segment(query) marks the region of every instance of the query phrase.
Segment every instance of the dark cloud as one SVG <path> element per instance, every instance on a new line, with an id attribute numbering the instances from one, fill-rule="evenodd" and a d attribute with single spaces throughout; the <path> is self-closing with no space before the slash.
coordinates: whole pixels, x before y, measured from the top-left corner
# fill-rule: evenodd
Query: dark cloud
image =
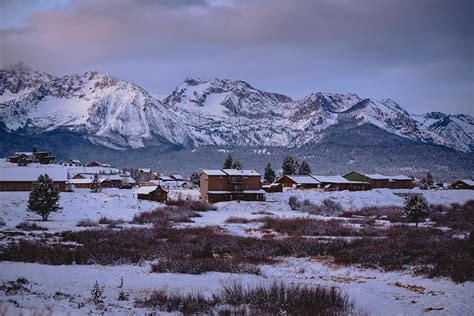
<path id="1" fill-rule="evenodd" d="M 84 0 L 19 10 L 14 9 L 16 2 L 10 2 L 6 9 L 11 12 L 23 12 L 22 25 L 7 26 L 0 30 L 1 65 L 21 60 L 39 69 L 59 73 L 73 72 L 97 69 L 134 81 L 148 89 L 156 91 L 168 91 L 186 77 L 223 77 L 247 80 L 259 88 L 286 93 L 297 98 L 315 91 L 356 92 L 362 96 L 391 97 L 415 112 L 438 110 L 449 112 L 465 112 L 473 114 L 474 82 L 473 66 L 474 60 L 474 9 L 472 1 L 418 0 L 398 0 L 376 1 L 371 0 L 271 1 L 220 0 L 184 1 L 134 1 L 130 0 L 100 1 Z"/>

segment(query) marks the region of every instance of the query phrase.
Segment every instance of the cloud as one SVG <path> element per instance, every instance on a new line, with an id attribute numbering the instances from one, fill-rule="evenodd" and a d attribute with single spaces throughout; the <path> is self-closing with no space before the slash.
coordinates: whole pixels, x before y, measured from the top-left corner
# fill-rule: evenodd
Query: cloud
<path id="1" fill-rule="evenodd" d="M 472 1 L 416 0 L 374 1 L 370 0 L 272 1 L 252 1 L 198 0 L 194 1 L 152 0 L 136 1 L 128 0 L 102 1 L 82 0 L 21 10 L 14 9 L 15 1 L 6 6 L 8 11 L 25 16 L 15 19 L 24 23 L 7 26 L 0 30 L 1 65 L 22 61 L 42 70 L 60 73 L 98 69 L 136 82 L 152 90 L 168 91 L 188 76 L 211 77 L 224 77 L 247 80 L 259 88 L 287 93 L 293 97 L 299 97 L 317 90 L 341 92 L 355 91 L 363 96 L 390 97 L 417 112 L 433 109 L 451 112 L 464 111 L 472 114 L 474 49 L 473 30 L 474 10 Z"/>

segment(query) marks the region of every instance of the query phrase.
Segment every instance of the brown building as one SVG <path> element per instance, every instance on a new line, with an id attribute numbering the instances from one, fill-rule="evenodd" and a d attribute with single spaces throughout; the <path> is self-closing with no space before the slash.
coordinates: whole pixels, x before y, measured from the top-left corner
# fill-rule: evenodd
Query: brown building
<path id="1" fill-rule="evenodd" d="M 260 189 L 260 174 L 253 170 L 221 169 L 223 170 L 202 170 L 200 177 L 200 187 L 201 199 L 210 203 L 235 200 L 250 201 L 265 201 L 265 191 Z"/>
<path id="2" fill-rule="evenodd" d="M 81 189 L 90 189 L 93 181 L 93 179 L 89 178 L 74 178 L 68 180 L 68 183 L 74 186 L 74 188 Z"/>
<path id="3" fill-rule="evenodd" d="M 88 162 L 87 167 L 99 167 L 103 165 L 101 163 L 96 161 L 93 161 L 89 163 Z"/>
<path id="4" fill-rule="evenodd" d="M 284 175 L 276 181 L 274 182 L 280 184 L 285 188 L 288 187 L 290 188 L 307 189 L 315 189 L 319 188 L 320 183 L 315 179 L 312 177 L 308 175 Z"/>
<path id="5" fill-rule="evenodd" d="M 399 176 L 390 176 L 390 188 L 395 189 L 410 189 L 414 188 L 414 183 L 413 179 L 407 176 L 401 175 L 397 175 Z"/>
<path id="6" fill-rule="evenodd" d="M 370 189 L 370 183 L 363 181 L 352 181 L 345 178 L 339 175 L 332 176 L 310 175 L 320 183 L 320 188 L 326 191 L 342 191 L 346 190 L 353 191 L 361 191 Z"/>
<path id="7" fill-rule="evenodd" d="M 474 180 L 464 179 L 463 180 L 459 180 L 451 184 L 450 187 L 453 189 L 465 189 L 474 190 Z"/>
<path id="8" fill-rule="evenodd" d="M 26 163 L 31 163 L 36 162 L 42 164 L 48 164 L 53 161 L 55 160 L 55 156 L 52 156 L 50 152 L 44 151 L 39 151 L 35 146 L 32 151 L 33 152 L 15 152 L 14 155 L 7 157 L 7 161 L 11 162 L 12 163 L 19 163 L 23 158 Z"/>
<path id="9" fill-rule="evenodd" d="M 146 200 L 159 202 L 166 203 L 167 199 L 167 194 L 169 193 L 159 186 L 153 185 L 148 185 L 146 186 L 142 186 L 136 191 L 134 192 L 137 194 L 137 198 L 141 200 Z"/>
<path id="10" fill-rule="evenodd" d="M 343 176 L 348 180 L 353 181 L 369 182 L 372 189 L 379 188 L 390 188 L 390 177 L 388 176 L 383 175 L 379 174 L 364 174 L 357 172 L 354 171 Z"/>
<path id="11" fill-rule="evenodd" d="M 50 177 L 58 190 L 64 192 L 66 189 L 67 173 L 65 169 L 59 168 L 48 168 L 16 167 L 7 167 L 5 168 L 0 168 L 0 191 L 31 191 L 35 182 L 36 182 L 39 175 L 46 174 Z"/>
<path id="12" fill-rule="evenodd" d="M 283 188 L 282 184 L 278 183 L 273 183 L 266 185 L 262 185 L 262 187 L 261 187 L 265 192 L 270 193 L 283 192 Z"/>

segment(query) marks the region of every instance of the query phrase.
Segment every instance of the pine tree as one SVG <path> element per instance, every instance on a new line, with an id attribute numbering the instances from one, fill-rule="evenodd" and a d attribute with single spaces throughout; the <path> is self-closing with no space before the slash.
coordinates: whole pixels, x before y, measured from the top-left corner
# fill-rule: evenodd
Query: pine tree
<path id="1" fill-rule="evenodd" d="M 122 276 L 121 278 L 121 282 L 119 286 L 117 287 L 120 289 L 119 292 L 118 301 L 128 301 L 129 299 L 129 293 L 127 293 L 124 289 L 124 281 Z"/>
<path id="2" fill-rule="evenodd" d="M 283 161 L 282 165 L 283 175 L 295 175 L 297 170 L 296 169 L 295 165 L 295 161 L 293 157 L 291 156 L 286 156 Z"/>
<path id="3" fill-rule="evenodd" d="M 303 160 L 300 166 L 299 167 L 299 172 L 297 172 L 301 175 L 310 175 L 311 173 L 311 169 L 309 165 L 306 161 L 307 160 Z"/>
<path id="4" fill-rule="evenodd" d="M 275 173 L 270 163 L 269 162 L 265 168 L 264 177 L 265 182 L 269 184 L 269 183 L 273 183 L 275 179 Z"/>
<path id="5" fill-rule="evenodd" d="M 423 196 L 422 194 L 418 194 L 411 194 L 405 199 L 405 203 L 403 211 L 409 219 L 416 223 L 417 228 L 419 221 L 425 218 L 429 215 L 429 209 L 427 200 Z"/>
<path id="6" fill-rule="evenodd" d="M 242 166 L 240 162 L 241 161 L 234 161 L 232 165 L 232 169 L 242 170 Z"/>
<path id="7" fill-rule="evenodd" d="M 224 162 L 223 167 L 223 169 L 232 169 L 234 163 L 232 155 L 229 154 Z"/>
<path id="8" fill-rule="evenodd" d="M 96 281 L 92 290 L 91 291 L 91 295 L 90 300 L 96 305 L 103 304 L 106 297 L 104 295 L 104 286 L 100 286 L 100 284 Z"/>
<path id="9" fill-rule="evenodd" d="M 28 210 L 32 212 L 36 213 L 41 216 L 43 221 L 47 220 L 51 212 L 55 212 L 60 209 L 59 202 L 59 193 L 54 184 L 51 178 L 46 174 L 39 176 L 36 183 L 34 185 L 30 194 L 28 204 Z"/>
<path id="10" fill-rule="evenodd" d="M 98 193 L 101 192 L 101 187 L 99 182 L 99 178 L 97 174 L 95 174 L 93 180 L 91 184 L 90 191 L 90 192 L 94 193 Z"/>
<path id="11" fill-rule="evenodd" d="M 190 179 L 193 185 L 199 186 L 200 184 L 200 177 L 198 172 L 193 172 L 190 177 Z"/>

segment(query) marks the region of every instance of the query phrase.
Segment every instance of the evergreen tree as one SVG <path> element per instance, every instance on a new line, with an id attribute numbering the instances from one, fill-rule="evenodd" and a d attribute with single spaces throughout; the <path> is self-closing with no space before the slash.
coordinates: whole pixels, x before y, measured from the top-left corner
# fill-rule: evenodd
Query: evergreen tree
<path id="1" fill-rule="evenodd" d="M 100 284 L 96 281 L 92 290 L 91 291 L 91 295 L 90 300 L 96 305 L 103 304 L 106 297 L 104 295 L 104 286 L 100 286 Z"/>
<path id="2" fill-rule="evenodd" d="M 93 180 L 91 184 L 90 191 L 90 192 L 94 193 L 98 193 L 101 192 L 101 187 L 99 181 L 99 176 L 96 174 L 95 173 Z"/>
<path id="3" fill-rule="evenodd" d="M 227 158 L 225 160 L 223 165 L 223 169 L 232 169 L 233 167 L 234 162 L 233 159 L 232 155 L 228 154 Z"/>
<path id="4" fill-rule="evenodd" d="M 41 216 L 43 221 L 47 220 L 51 212 L 55 212 L 60 209 L 59 202 L 59 193 L 54 184 L 51 178 L 47 174 L 38 176 L 37 182 L 34 185 L 30 194 L 28 204 L 28 210 L 37 214 Z"/>
<path id="5" fill-rule="evenodd" d="M 122 276 L 121 278 L 121 282 L 119 286 L 117 287 L 120 289 L 119 292 L 118 301 L 128 301 L 129 299 L 129 293 L 127 293 L 124 289 L 124 281 Z"/>
<path id="6" fill-rule="evenodd" d="M 419 221 L 425 218 L 429 215 L 429 209 L 427 200 L 423 196 L 422 194 L 418 194 L 414 193 L 416 194 L 411 194 L 405 199 L 405 203 L 403 211 L 407 215 L 409 219 L 416 223 L 417 228 Z"/>
<path id="7" fill-rule="evenodd" d="M 241 161 L 234 161 L 232 165 L 232 169 L 242 170 L 242 166 L 240 162 Z"/>
<path id="8" fill-rule="evenodd" d="M 269 183 L 273 183 L 275 180 L 275 173 L 270 163 L 269 162 L 265 168 L 264 177 L 265 182 L 269 184 Z"/>
<path id="9" fill-rule="evenodd" d="M 291 156 L 286 156 L 283 161 L 282 165 L 283 175 L 295 175 L 297 170 L 296 171 L 295 161 L 293 157 Z"/>
<path id="10" fill-rule="evenodd" d="M 309 165 L 306 161 L 307 160 L 303 160 L 300 166 L 299 167 L 299 172 L 297 172 L 301 175 L 310 175 L 311 173 L 311 169 Z"/>
<path id="11" fill-rule="evenodd" d="M 200 184 L 200 177 L 198 172 L 193 172 L 190 177 L 190 179 L 193 185 L 199 186 Z"/>
<path id="12" fill-rule="evenodd" d="M 18 166 L 27 166 L 28 164 L 28 159 L 24 156 L 20 156 L 18 159 Z"/>

